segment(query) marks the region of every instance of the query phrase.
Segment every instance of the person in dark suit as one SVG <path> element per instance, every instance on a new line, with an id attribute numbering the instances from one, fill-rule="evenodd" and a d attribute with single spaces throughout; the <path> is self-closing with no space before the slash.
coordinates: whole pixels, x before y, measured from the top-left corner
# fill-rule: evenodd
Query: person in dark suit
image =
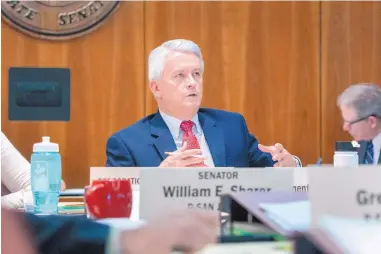
<path id="1" fill-rule="evenodd" d="M 47 216 L 39 216 L 2 209 L 3 216 L 7 221 L 2 223 L 2 239 L 17 240 L 19 245 L 13 246 L 6 244 L 2 251 L 6 254 L 27 254 L 31 253 L 54 254 L 88 254 L 150 254 L 155 253 L 160 254 L 169 253 L 175 249 L 182 251 L 195 252 L 217 241 L 217 232 L 219 224 L 219 218 L 218 213 L 193 209 L 170 214 L 155 221 L 149 221 L 145 224 L 135 229 L 125 230 L 116 229 L 100 223 L 95 222 L 84 217 L 51 215 Z"/>
<path id="2" fill-rule="evenodd" d="M 381 146 L 381 87 L 375 84 L 367 83 L 360 83 L 352 85 L 339 95 L 337 103 L 341 111 L 342 117 L 344 121 L 343 126 L 343 130 L 348 132 L 360 145 L 359 152 L 359 164 L 381 164 L 381 158 L 380 154 Z"/>
<path id="3" fill-rule="evenodd" d="M 297 157 L 292 155 L 280 144 L 269 146 L 260 145 L 256 137 L 249 133 L 244 117 L 240 114 L 209 108 L 200 108 L 203 91 L 203 78 L 204 64 L 200 48 L 192 41 L 179 39 L 165 42 L 150 53 L 149 60 L 149 81 L 150 88 L 158 104 L 158 111 L 154 114 L 147 116 L 136 123 L 115 133 L 107 139 L 106 150 L 107 159 L 106 166 L 114 166 L 127 167 L 136 166 L 140 167 L 197 166 L 220 167 L 290 167 L 301 166 L 301 162 Z"/>

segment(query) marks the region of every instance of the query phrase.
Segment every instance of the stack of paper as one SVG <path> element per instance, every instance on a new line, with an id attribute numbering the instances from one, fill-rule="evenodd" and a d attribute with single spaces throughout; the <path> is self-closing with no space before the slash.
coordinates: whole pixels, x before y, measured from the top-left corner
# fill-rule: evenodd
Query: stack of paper
<path id="1" fill-rule="evenodd" d="M 61 202 L 83 202 L 84 200 L 84 189 L 66 189 L 65 191 L 61 192 L 60 191 L 59 200 Z"/>
<path id="2" fill-rule="evenodd" d="M 67 189 L 61 192 L 60 195 L 61 196 L 84 196 L 84 189 L 82 188 L 79 188 L 75 189 Z"/>
<path id="3" fill-rule="evenodd" d="M 58 210 L 59 214 L 83 214 L 85 213 L 85 209 L 84 204 L 83 202 L 59 202 L 58 206 Z"/>
<path id="4" fill-rule="evenodd" d="M 279 225 L 284 229 L 288 231 L 296 231 L 301 232 L 305 231 L 309 228 L 311 220 L 310 201 L 294 201 L 296 202 L 280 203 L 263 203 L 259 205 L 265 211 L 267 216 L 272 220 Z"/>
<path id="5" fill-rule="evenodd" d="M 344 252 L 350 254 L 368 254 L 381 253 L 381 221 L 366 221 L 362 219 L 346 218 L 342 218 L 330 216 L 326 216 L 321 218 L 319 222 L 319 226 L 325 231 Z"/>

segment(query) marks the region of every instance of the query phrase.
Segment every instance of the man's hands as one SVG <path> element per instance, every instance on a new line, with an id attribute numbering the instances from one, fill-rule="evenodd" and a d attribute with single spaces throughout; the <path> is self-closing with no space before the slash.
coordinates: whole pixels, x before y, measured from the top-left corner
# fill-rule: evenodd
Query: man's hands
<path id="1" fill-rule="evenodd" d="M 183 145 L 179 150 L 178 150 L 174 152 L 165 152 L 168 156 L 160 165 L 159 167 L 185 167 L 196 164 L 202 162 L 203 162 L 207 159 L 202 154 L 201 149 L 191 149 L 187 150 L 187 145 L 185 141 Z"/>
<path id="2" fill-rule="evenodd" d="M 272 159 L 273 161 L 277 161 L 274 166 L 275 167 L 294 167 L 298 166 L 294 158 L 281 144 L 278 143 L 273 146 L 266 146 L 259 144 L 258 147 L 262 152 L 266 152 L 271 154 L 272 155 Z"/>
<path id="3" fill-rule="evenodd" d="M 219 216 L 218 212 L 214 212 L 195 209 L 186 209 L 186 210 L 166 216 L 155 221 L 150 221 L 144 226 L 138 229 L 123 232 L 121 238 L 122 242 L 122 253 L 135 254 L 135 253 L 142 254 L 165 254 L 169 253 L 173 250 L 183 251 L 186 253 L 193 253 L 205 247 L 206 245 L 214 243 L 217 241 L 217 233 L 219 225 Z"/>

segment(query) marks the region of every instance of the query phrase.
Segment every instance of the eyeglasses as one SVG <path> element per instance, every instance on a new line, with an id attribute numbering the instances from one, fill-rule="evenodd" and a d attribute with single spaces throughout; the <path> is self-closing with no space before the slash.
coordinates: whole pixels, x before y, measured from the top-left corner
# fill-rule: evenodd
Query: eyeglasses
<path id="1" fill-rule="evenodd" d="M 374 114 L 372 114 L 367 116 L 366 116 L 353 121 L 348 121 L 344 120 L 344 122 L 348 123 L 348 125 L 352 125 L 356 123 L 360 122 L 367 119 L 372 116 L 377 118 L 380 119 L 381 117 L 381 116 L 378 116 Z"/>

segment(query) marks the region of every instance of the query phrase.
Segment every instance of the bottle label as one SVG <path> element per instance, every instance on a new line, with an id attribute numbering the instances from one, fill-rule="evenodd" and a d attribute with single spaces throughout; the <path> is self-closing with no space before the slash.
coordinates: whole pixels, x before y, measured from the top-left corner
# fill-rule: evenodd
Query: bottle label
<path id="1" fill-rule="evenodd" d="M 35 191 L 48 192 L 49 190 L 49 185 L 48 166 L 48 162 L 41 161 L 37 161 L 36 163 L 35 161 L 34 184 L 34 189 Z"/>

